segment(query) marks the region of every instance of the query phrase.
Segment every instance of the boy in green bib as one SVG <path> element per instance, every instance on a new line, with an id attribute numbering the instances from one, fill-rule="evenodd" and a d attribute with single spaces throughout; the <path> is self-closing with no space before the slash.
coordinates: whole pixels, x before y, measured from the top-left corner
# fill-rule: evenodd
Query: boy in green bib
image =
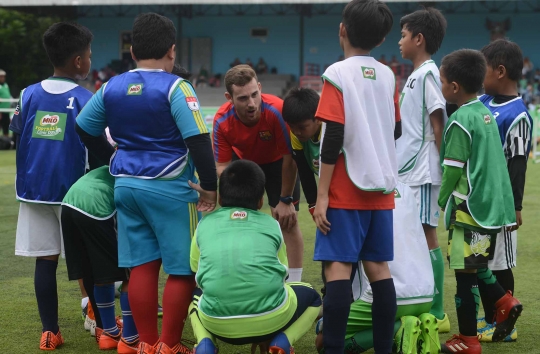
<path id="1" fill-rule="evenodd" d="M 278 222 L 269 215 L 258 211 L 263 205 L 265 177 L 259 165 L 247 160 L 238 160 L 231 163 L 220 176 L 219 189 L 219 202 L 222 208 L 204 217 L 198 226 L 192 241 L 190 254 L 192 271 L 196 273 L 197 289 L 189 311 L 194 333 L 198 343 L 194 352 L 198 354 L 214 354 L 216 350 L 216 339 L 235 345 L 261 343 L 261 350 L 274 354 L 287 354 L 294 353 L 292 345 L 310 329 L 319 312 L 321 304 L 320 295 L 307 283 L 285 283 L 288 267 L 285 244 Z"/>
<path id="2" fill-rule="evenodd" d="M 509 334 L 522 310 L 522 304 L 509 293 L 506 293 L 487 268 L 496 234 L 504 226 L 511 226 L 515 224 L 512 190 L 496 122 L 490 112 L 477 98 L 476 94 L 482 87 L 486 71 L 486 61 L 479 51 L 465 49 L 454 52 L 443 58 L 440 73 L 443 94 L 447 102 L 457 104 L 459 108 L 450 118 L 445 127 L 441 149 L 441 163 L 443 167 L 443 175 L 438 204 L 445 212 L 445 224 L 449 232 L 448 256 L 451 269 L 455 270 L 457 289 L 455 299 L 460 335 L 455 335 L 440 347 L 443 353 L 481 354 L 482 350 L 476 333 L 476 313 L 479 303 L 477 271 L 489 288 L 489 293 L 496 305 L 496 327 L 493 337 L 493 341 L 501 340 Z"/>

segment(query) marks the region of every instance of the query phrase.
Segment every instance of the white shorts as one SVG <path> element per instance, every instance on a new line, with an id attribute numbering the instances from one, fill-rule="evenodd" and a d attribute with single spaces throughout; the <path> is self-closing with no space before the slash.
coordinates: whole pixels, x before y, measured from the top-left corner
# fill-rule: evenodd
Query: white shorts
<path id="1" fill-rule="evenodd" d="M 429 225 L 433 227 L 437 227 L 441 211 L 438 205 L 438 199 L 441 185 L 433 185 L 430 183 L 422 185 L 418 186 L 410 186 L 415 195 L 420 215 L 420 220 L 423 225 Z"/>
<path id="2" fill-rule="evenodd" d="M 508 231 L 503 227 L 502 231 L 497 234 L 493 259 L 488 262 L 488 268 L 494 271 L 504 270 L 516 267 L 517 243 L 517 231 L 512 232 Z"/>
<path id="3" fill-rule="evenodd" d="M 42 257 L 63 254 L 63 244 L 61 222 L 61 205 L 55 205 L 28 203 L 21 202 L 19 211 L 16 234 L 15 255 L 31 257 Z"/>

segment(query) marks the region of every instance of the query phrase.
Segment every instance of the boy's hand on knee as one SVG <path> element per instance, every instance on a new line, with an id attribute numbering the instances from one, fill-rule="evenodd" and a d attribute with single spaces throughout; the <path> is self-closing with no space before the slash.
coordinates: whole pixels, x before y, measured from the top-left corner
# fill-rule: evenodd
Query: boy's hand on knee
<path id="1" fill-rule="evenodd" d="M 325 236 L 330 230 L 331 223 L 327 220 L 326 215 L 327 210 L 329 202 L 328 197 L 324 198 L 318 197 L 314 212 L 313 217 L 317 225 L 317 227 Z"/>

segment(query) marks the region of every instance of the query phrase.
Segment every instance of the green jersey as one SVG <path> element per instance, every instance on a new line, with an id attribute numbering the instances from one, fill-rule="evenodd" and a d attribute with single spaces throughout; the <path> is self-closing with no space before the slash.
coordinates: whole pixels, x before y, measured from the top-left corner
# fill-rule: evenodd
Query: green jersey
<path id="1" fill-rule="evenodd" d="M 94 219 L 100 220 L 104 220 L 108 219 L 114 215 L 116 211 L 114 201 L 114 187 L 115 179 L 109 172 L 108 166 L 103 166 L 90 172 L 79 179 L 69 190 L 63 199 L 62 204 L 70 207 Z"/>
<path id="2" fill-rule="evenodd" d="M 441 162 L 444 168 L 442 185 L 439 200 L 439 205 L 445 208 L 446 214 L 447 228 L 453 222 L 467 228 L 495 231 L 503 226 L 515 224 L 515 215 L 512 191 L 505 158 L 503 153 L 497 125 L 490 112 L 480 101 L 476 99 L 461 106 L 450 118 L 446 126 L 444 136 L 444 142 L 441 147 Z M 452 169 L 446 167 L 457 167 L 462 169 L 461 175 L 456 178 L 449 178 Z"/>
<path id="3" fill-rule="evenodd" d="M 279 225 L 270 215 L 249 209 L 224 207 L 204 217 L 199 224 L 192 242 L 190 259 L 192 271 L 196 272 L 196 280 L 203 293 L 199 301 L 199 316 L 205 328 L 215 334 L 230 338 L 236 338 L 262 335 L 278 330 L 288 323 L 296 309 L 296 297 L 290 287 L 285 284 L 288 266 L 285 245 Z M 260 326 L 255 325 L 264 320 L 263 332 L 260 332 Z"/>
<path id="4" fill-rule="evenodd" d="M 322 129 L 320 129 L 319 135 L 317 141 L 313 141 L 313 139 L 309 139 L 305 142 L 301 142 L 292 132 L 290 133 L 291 143 L 293 150 L 302 150 L 309 165 L 312 171 L 317 175 L 319 174 L 319 168 L 320 146 L 320 140 Z"/>
<path id="5" fill-rule="evenodd" d="M 3 83 L 5 84 L 0 84 L 0 99 L 10 99 L 12 98 L 9 87 L 7 83 Z M 0 102 L 0 108 L 3 109 L 10 108 L 10 102 Z"/>

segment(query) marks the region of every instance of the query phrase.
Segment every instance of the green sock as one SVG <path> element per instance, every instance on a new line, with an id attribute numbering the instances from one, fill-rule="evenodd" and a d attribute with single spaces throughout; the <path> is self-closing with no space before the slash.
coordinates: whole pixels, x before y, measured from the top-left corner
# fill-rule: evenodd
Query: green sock
<path id="1" fill-rule="evenodd" d="M 476 304 L 475 310 L 476 314 L 476 318 L 478 318 L 479 309 L 480 301 L 480 295 L 478 287 L 474 287 L 476 288 L 472 288 L 471 291 L 473 293 L 475 301 L 475 306 Z"/>
<path id="2" fill-rule="evenodd" d="M 373 348 L 373 332 L 372 328 L 367 330 L 364 330 L 356 333 L 351 337 L 345 340 L 345 351 L 348 353 L 362 353 L 372 348 Z M 401 321 L 396 321 L 394 325 L 394 335 L 398 331 L 401 325 Z"/>
<path id="3" fill-rule="evenodd" d="M 477 276 L 479 280 L 483 281 L 486 285 L 490 285 L 494 284 L 497 280 L 496 276 L 495 276 L 489 268 L 483 268 L 477 270 Z"/>
<path id="4" fill-rule="evenodd" d="M 309 306 L 306 310 L 291 326 L 284 331 L 284 333 L 292 347 L 296 341 L 297 341 L 310 330 L 313 323 L 319 315 L 320 306 L 316 307 Z"/>
<path id="5" fill-rule="evenodd" d="M 197 343 L 201 342 L 205 338 L 209 338 L 216 345 L 216 341 L 212 334 L 207 331 L 202 324 L 195 310 L 195 305 L 193 301 L 189 308 L 188 312 L 192 327 L 195 338 Z"/>
<path id="6" fill-rule="evenodd" d="M 433 271 L 434 275 L 435 285 L 435 293 L 430 313 L 440 320 L 444 318 L 443 296 L 444 282 L 444 261 L 441 249 L 439 247 L 430 251 L 430 257 Z"/>

